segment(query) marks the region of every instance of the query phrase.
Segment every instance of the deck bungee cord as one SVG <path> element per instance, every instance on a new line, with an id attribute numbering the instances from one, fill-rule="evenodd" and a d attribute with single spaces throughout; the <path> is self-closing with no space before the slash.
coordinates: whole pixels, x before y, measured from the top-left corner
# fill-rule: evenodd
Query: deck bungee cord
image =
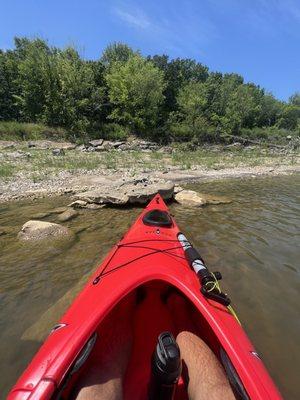
<path id="1" fill-rule="evenodd" d="M 162 239 L 153 239 L 151 240 L 140 240 L 140 241 L 118 244 L 114 254 L 112 256 L 99 275 L 94 278 L 93 285 L 97 284 L 101 278 L 115 271 L 139 260 L 146 257 L 159 253 L 163 253 L 172 257 L 174 257 L 185 260 L 185 257 L 172 253 L 169 251 L 180 249 L 182 246 L 177 246 L 165 249 L 156 249 L 151 247 L 143 246 L 133 246 L 134 243 L 151 242 L 171 242 L 178 243 L 178 240 Z M 109 266 L 117 252 L 120 248 L 133 248 L 138 249 L 151 250 L 150 252 L 137 257 L 115 267 L 111 271 L 105 272 Z"/>

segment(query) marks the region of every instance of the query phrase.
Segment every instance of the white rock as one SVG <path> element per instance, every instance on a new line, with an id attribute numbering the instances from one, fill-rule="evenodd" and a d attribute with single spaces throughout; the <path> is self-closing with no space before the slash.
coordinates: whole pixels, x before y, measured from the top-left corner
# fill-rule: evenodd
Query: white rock
<path id="1" fill-rule="evenodd" d="M 60 148 L 57 148 L 52 150 L 52 154 L 55 156 L 64 156 L 65 154 L 65 153 L 64 149 Z"/>
<path id="2" fill-rule="evenodd" d="M 79 208 L 83 208 L 87 205 L 87 201 L 79 200 L 77 200 L 73 202 L 68 205 L 68 207 Z"/>
<path id="3" fill-rule="evenodd" d="M 184 190 L 181 186 L 176 184 L 174 187 L 174 195 L 175 195 L 180 192 Z"/>
<path id="4" fill-rule="evenodd" d="M 23 241 L 34 241 L 46 239 L 53 239 L 59 237 L 66 236 L 70 236 L 71 232 L 67 228 L 62 226 L 58 224 L 42 221 L 36 220 L 30 220 L 23 225 L 21 230 L 18 234 L 18 238 Z"/>
<path id="5" fill-rule="evenodd" d="M 206 194 L 198 193 L 194 191 L 190 190 L 183 190 L 174 195 L 175 200 L 179 203 L 186 206 L 202 206 L 211 204 L 215 205 L 222 204 L 227 204 L 232 202 L 231 200 L 225 197 Z"/>
<path id="6" fill-rule="evenodd" d="M 199 207 L 205 205 L 206 203 L 205 199 L 202 198 L 197 192 L 190 190 L 183 190 L 175 194 L 175 199 L 179 204 L 187 206 L 194 206 Z"/>
<path id="7" fill-rule="evenodd" d="M 89 141 L 89 145 L 95 147 L 102 146 L 102 145 L 104 141 L 103 139 L 99 139 L 97 140 L 93 140 Z"/>

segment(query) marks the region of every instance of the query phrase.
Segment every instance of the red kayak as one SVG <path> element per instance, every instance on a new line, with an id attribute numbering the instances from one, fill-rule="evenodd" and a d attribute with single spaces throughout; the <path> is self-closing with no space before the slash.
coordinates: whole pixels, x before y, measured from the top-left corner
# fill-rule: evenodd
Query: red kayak
<path id="1" fill-rule="evenodd" d="M 171 397 L 155 396 L 151 398 L 187 399 L 186 385 L 184 375 L 180 367 L 178 348 L 174 339 L 180 331 L 192 329 L 213 351 L 224 368 L 236 398 L 257 400 L 278 399 L 282 398 L 238 320 L 230 304 L 230 299 L 222 292 L 218 282 L 222 274 L 210 272 L 199 254 L 179 229 L 160 195 L 156 195 L 122 239 L 110 252 L 59 322 L 53 329 L 33 359 L 10 392 L 8 399 L 12 400 L 55 399 L 69 399 L 74 387 L 87 372 L 97 356 L 98 343 L 110 340 L 105 335 L 105 325 L 118 326 L 121 316 L 114 311 L 120 310 L 129 297 L 134 298 L 134 312 L 129 315 L 124 314 L 121 319 L 131 318 L 133 322 L 133 341 L 124 384 L 124 398 L 129 399 L 150 399 L 151 385 L 171 387 Z M 174 313 L 168 306 L 168 298 L 174 293 L 181 298 L 182 309 Z M 155 368 L 160 369 L 155 375 Z M 167 383 L 162 380 L 169 379 Z"/>

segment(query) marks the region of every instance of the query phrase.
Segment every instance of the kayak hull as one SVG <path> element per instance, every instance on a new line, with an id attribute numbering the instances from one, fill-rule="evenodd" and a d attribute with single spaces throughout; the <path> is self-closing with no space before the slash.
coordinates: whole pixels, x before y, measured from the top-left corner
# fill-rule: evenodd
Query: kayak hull
<path id="1" fill-rule="evenodd" d="M 220 348 L 226 353 L 239 377 L 250 399 L 265 400 L 282 398 L 253 346 L 239 323 L 226 307 L 203 296 L 200 291 L 200 284 L 197 276 L 191 269 L 185 258 L 183 249 L 177 239 L 179 229 L 172 217 L 172 226 L 160 227 L 146 225 L 143 220 L 145 214 L 151 210 L 169 211 L 161 198 L 158 194 L 148 205 L 131 228 L 120 241 L 110 252 L 68 310 L 62 317 L 56 329 L 52 331 L 34 358 L 9 394 L 8 400 L 49 399 L 60 390 L 75 362 L 88 342 L 101 327 L 103 321 L 113 315 L 112 310 L 127 297 L 134 294 L 138 296 L 141 292 L 149 301 L 137 306 L 136 330 L 134 347 L 128 370 L 132 371 L 127 377 L 125 392 L 127 398 L 145 399 L 150 370 L 149 359 L 157 332 L 165 330 L 173 330 L 176 335 L 179 331 L 173 326 L 177 315 L 168 314 L 163 298 L 174 290 L 183 298 L 189 310 L 190 318 L 197 327 L 199 333 L 220 359 Z M 139 360 L 134 354 L 142 354 L 139 346 L 143 346 L 144 357 Z"/>

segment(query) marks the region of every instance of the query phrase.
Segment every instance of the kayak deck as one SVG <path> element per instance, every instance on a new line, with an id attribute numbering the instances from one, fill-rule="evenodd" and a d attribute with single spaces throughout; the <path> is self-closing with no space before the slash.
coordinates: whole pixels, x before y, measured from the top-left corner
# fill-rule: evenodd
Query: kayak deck
<path id="1" fill-rule="evenodd" d="M 175 336 L 183 330 L 192 331 L 205 341 L 220 360 L 222 351 L 250 399 L 264 400 L 271 399 L 282 399 L 243 329 L 226 307 L 212 300 L 207 299 L 200 291 L 199 279 L 189 266 L 182 247 L 178 240 L 179 229 L 174 220 L 167 214 L 171 222 L 161 221 L 159 226 L 154 226 L 146 217 L 150 211 L 169 211 L 161 197 L 157 194 L 141 214 L 131 228 L 111 251 L 93 275 L 90 280 L 49 336 L 10 393 L 8 399 L 13 400 L 42 399 L 57 398 L 58 393 L 63 394 L 63 398 L 68 398 L 74 387 L 97 360 L 97 349 L 101 349 L 101 342 L 109 336 L 105 327 L 122 319 L 132 324 L 133 340 L 124 388 L 127 399 L 146 399 L 150 373 L 150 360 L 159 334 L 163 331 L 170 331 Z M 129 299 L 133 299 L 134 306 L 131 313 L 125 312 L 117 320 L 115 310 L 120 309 Z M 170 298 L 176 294 L 179 304 L 175 310 L 170 305 Z M 186 393 L 181 382 L 178 399 L 186 399 Z"/>

